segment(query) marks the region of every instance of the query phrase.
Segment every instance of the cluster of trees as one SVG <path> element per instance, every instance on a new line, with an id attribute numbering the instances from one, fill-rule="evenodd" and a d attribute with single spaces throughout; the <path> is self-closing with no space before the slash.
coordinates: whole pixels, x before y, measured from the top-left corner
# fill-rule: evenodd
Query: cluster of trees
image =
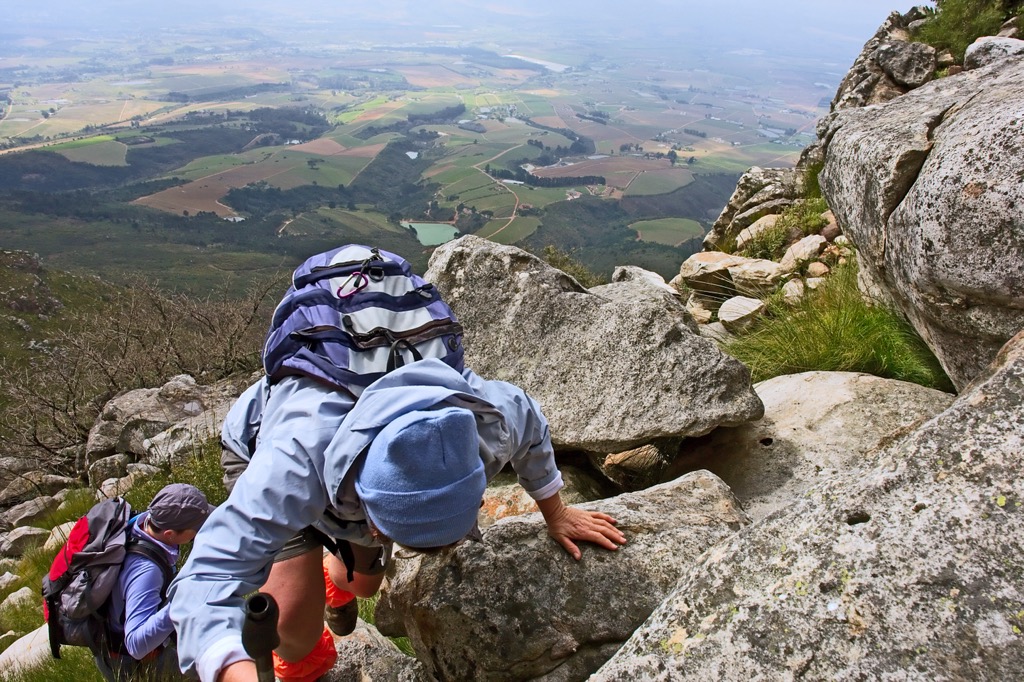
<path id="1" fill-rule="evenodd" d="M 327 205 L 333 208 L 339 205 L 355 208 L 355 202 L 345 186 L 330 187 L 315 185 L 304 185 L 286 190 L 272 186 L 263 180 L 240 188 L 231 188 L 221 201 L 238 212 L 255 217 L 261 217 L 276 213 L 284 213 L 294 215 L 320 206 Z"/>
<path id="2" fill-rule="evenodd" d="M 403 76 L 394 72 L 359 71 L 351 75 L 340 74 L 326 75 L 317 78 L 317 84 L 319 88 L 324 90 L 347 91 L 372 90 L 376 92 L 394 90 L 408 91 L 418 89 L 410 85 Z"/>
<path id="3" fill-rule="evenodd" d="M 576 117 L 582 120 L 586 120 L 598 123 L 602 125 L 607 125 L 610 116 L 605 112 L 594 110 L 584 114 L 577 113 Z"/>
<path id="4" fill-rule="evenodd" d="M 169 91 L 161 98 L 168 101 L 185 103 L 211 101 L 230 101 L 240 99 L 247 96 L 269 92 L 285 92 L 291 89 L 291 83 L 262 83 L 254 85 L 228 88 L 198 92 L 189 92 Z"/>
<path id="5" fill-rule="evenodd" d="M 695 129 L 689 128 L 683 128 L 682 132 L 694 136 L 702 138 L 706 138 L 709 136 L 706 132 Z"/>
<path id="6" fill-rule="evenodd" d="M 464 123 L 459 123 L 458 128 L 479 134 L 485 134 L 487 131 L 485 126 L 477 121 L 469 121 Z"/>
<path id="7" fill-rule="evenodd" d="M 312 139 L 320 136 L 331 129 L 332 125 L 318 110 L 311 108 L 288 107 L 276 108 L 263 107 L 244 114 L 259 133 L 271 133 L 283 137 L 291 137 L 300 136 L 306 139 Z"/>
<path id="8" fill-rule="evenodd" d="M 444 108 L 438 111 L 432 113 L 416 114 L 414 113 L 407 116 L 408 123 L 412 126 L 438 124 L 442 124 L 457 119 L 466 113 L 466 106 L 462 103 L 453 106 Z"/>
<path id="9" fill-rule="evenodd" d="M 540 124 L 528 118 L 523 121 L 529 126 L 545 131 L 557 133 L 572 141 L 570 147 L 566 149 L 560 145 L 553 150 L 559 156 L 563 156 L 572 154 L 579 155 L 585 155 L 594 154 L 596 150 L 596 145 L 591 139 L 581 135 L 568 128 L 557 128 Z"/>

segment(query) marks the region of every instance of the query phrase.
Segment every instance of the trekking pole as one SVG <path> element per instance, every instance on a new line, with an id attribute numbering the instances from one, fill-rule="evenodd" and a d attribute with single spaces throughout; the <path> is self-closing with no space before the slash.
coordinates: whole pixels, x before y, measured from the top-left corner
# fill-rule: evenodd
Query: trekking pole
<path id="1" fill-rule="evenodd" d="M 277 628 L 279 612 L 277 603 L 270 594 L 258 592 L 247 598 L 244 606 L 245 618 L 242 631 L 242 642 L 244 650 L 255 660 L 258 682 L 275 682 L 272 656 L 272 652 L 281 643 Z"/>

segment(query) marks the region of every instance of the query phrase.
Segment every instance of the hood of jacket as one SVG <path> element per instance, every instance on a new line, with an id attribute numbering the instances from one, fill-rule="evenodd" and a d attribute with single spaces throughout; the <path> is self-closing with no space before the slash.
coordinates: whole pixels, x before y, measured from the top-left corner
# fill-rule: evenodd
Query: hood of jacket
<path id="1" fill-rule="evenodd" d="M 401 415 L 418 410 L 434 409 L 440 406 L 454 406 L 472 410 L 479 428 L 507 430 L 502 416 L 495 406 L 478 395 L 462 375 L 438 359 L 424 359 L 392 371 L 365 389 L 341 425 L 325 452 L 324 485 L 336 499 L 344 481 L 358 459 L 385 425 Z"/>

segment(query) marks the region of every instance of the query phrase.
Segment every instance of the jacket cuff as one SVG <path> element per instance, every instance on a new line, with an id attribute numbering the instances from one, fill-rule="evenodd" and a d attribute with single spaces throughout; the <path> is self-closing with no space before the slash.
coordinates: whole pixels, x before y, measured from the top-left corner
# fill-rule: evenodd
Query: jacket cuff
<path id="1" fill-rule="evenodd" d="M 527 493 L 535 500 L 544 500 L 556 494 L 564 485 L 560 471 L 556 470 L 554 478 L 549 482 L 538 489 L 534 490 L 527 490 Z"/>
<path id="2" fill-rule="evenodd" d="M 216 682 L 221 671 L 228 666 L 239 661 L 252 659 L 243 648 L 240 636 L 227 636 L 213 643 L 196 661 L 196 670 L 202 682 Z"/>

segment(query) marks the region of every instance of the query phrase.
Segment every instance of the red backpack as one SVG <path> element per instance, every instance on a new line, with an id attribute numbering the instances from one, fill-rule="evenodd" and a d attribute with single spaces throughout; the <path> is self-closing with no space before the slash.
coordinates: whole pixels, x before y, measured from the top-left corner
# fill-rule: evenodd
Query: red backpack
<path id="1" fill-rule="evenodd" d="M 142 554 L 160 566 L 164 574 L 164 594 L 173 574 L 166 554 L 153 544 L 132 536 L 129 529 L 134 517 L 130 506 L 124 498 L 116 497 L 99 502 L 77 521 L 64 545 L 57 554 L 48 573 L 42 580 L 43 612 L 47 623 L 51 653 L 54 658 L 60 658 L 60 645 L 87 646 L 97 655 L 109 645 L 106 605 L 117 582 L 122 565 L 128 553 Z"/>

